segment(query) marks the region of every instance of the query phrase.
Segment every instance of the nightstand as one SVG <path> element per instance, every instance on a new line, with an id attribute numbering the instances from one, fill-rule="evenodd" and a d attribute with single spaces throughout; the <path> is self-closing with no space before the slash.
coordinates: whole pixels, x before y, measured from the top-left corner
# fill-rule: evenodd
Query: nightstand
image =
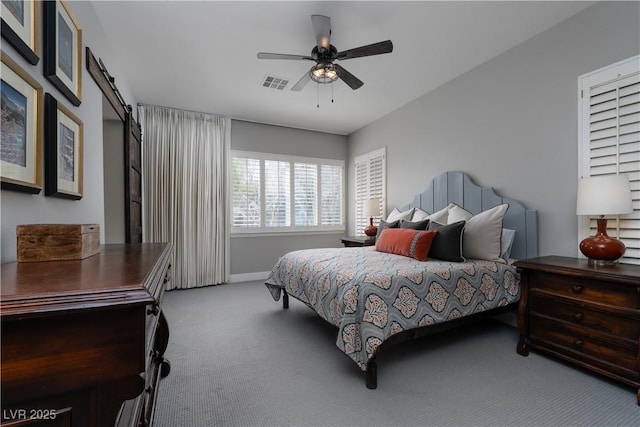
<path id="1" fill-rule="evenodd" d="M 358 247 L 371 246 L 375 245 L 376 238 L 367 236 L 346 236 L 342 238 L 341 237 L 341 241 L 345 247 Z"/>
<path id="2" fill-rule="evenodd" d="M 610 267 L 590 267 L 586 259 L 551 256 L 518 261 L 514 264 L 521 273 L 522 292 L 518 312 L 518 327 L 520 338 L 517 348 L 519 355 L 528 356 L 530 349 L 547 353 L 636 388 L 638 406 L 640 402 L 640 266 L 620 263 Z"/>

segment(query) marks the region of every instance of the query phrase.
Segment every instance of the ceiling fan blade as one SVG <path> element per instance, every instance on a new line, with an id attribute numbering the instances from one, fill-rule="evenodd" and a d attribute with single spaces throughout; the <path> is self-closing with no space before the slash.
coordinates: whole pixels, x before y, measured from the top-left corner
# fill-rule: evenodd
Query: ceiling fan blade
<path id="1" fill-rule="evenodd" d="M 393 51 L 393 43 L 389 40 L 376 43 L 351 49 L 340 52 L 337 54 L 336 59 L 341 60 L 349 59 L 367 56 L 377 55 L 382 54 L 389 53 Z"/>
<path id="2" fill-rule="evenodd" d="M 311 79 L 310 74 L 311 70 L 309 70 L 309 71 L 305 73 L 295 85 L 291 87 L 292 92 L 293 91 L 300 91 L 308 84 Z M 315 68 L 316 67 L 312 67 L 311 69 Z"/>
<path id="3" fill-rule="evenodd" d="M 286 54 L 270 53 L 260 52 L 256 55 L 258 59 L 266 59 L 289 60 L 315 60 L 309 56 L 300 55 Z"/>
<path id="4" fill-rule="evenodd" d="M 318 48 L 318 52 L 328 52 L 330 48 L 331 24 L 330 18 L 326 16 L 320 15 L 311 15 L 311 19 Z"/>
<path id="5" fill-rule="evenodd" d="M 355 90 L 361 87 L 364 83 L 352 74 L 338 64 L 333 64 L 336 70 L 339 78 L 343 80 L 348 86 Z"/>

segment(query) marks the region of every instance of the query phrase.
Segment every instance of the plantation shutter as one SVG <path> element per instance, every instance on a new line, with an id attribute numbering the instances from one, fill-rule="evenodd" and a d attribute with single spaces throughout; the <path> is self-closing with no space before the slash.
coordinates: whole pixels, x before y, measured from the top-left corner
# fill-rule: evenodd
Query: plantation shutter
<path id="1" fill-rule="evenodd" d="M 314 164 L 300 163 L 294 163 L 294 182 L 295 204 L 294 213 L 296 226 L 310 226 L 317 225 L 317 205 L 318 197 L 317 193 L 318 165 Z"/>
<path id="2" fill-rule="evenodd" d="M 260 160 L 247 158 L 233 158 L 233 165 L 232 169 L 233 173 L 232 182 L 233 191 L 232 224 L 235 227 L 260 227 L 261 223 L 260 194 L 261 179 L 260 178 Z"/>
<path id="3" fill-rule="evenodd" d="M 372 198 L 378 198 L 381 202 L 382 211 L 380 216 L 374 218 L 374 224 L 377 224 L 382 218 L 386 218 L 385 208 L 386 206 L 386 149 L 384 147 L 375 151 L 356 157 L 355 162 L 355 226 L 356 234 L 360 235 L 364 234 L 364 229 L 369 225 L 369 218 L 363 215 L 364 202 Z"/>
<path id="4" fill-rule="evenodd" d="M 265 170 L 264 174 L 265 190 L 264 189 L 265 197 L 265 227 L 274 227 L 289 226 L 291 221 L 290 206 L 290 162 L 286 161 L 265 160 L 264 164 Z"/>
<path id="5" fill-rule="evenodd" d="M 321 225 L 339 225 L 343 224 L 342 212 L 343 200 L 343 191 L 342 187 L 343 177 L 343 167 L 335 165 L 321 165 L 320 183 L 321 199 Z"/>
<path id="6" fill-rule="evenodd" d="M 580 144 L 579 154 L 581 158 L 579 165 L 580 176 L 587 177 L 600 175 L 625 174 L 629 177 L 632 193 L 633 214 L 608 217 L 607 232 L 610 236 L 620 239 L 626 246 L 626 253 L 619 261 L 640 265 L 640 55 L 580 77 L 581 105 Z M 581 219 L 579 234 L 579 240 L 596 233 L 596 217 Z"/>
<path id="7" fill-rule="evenodd" d="M 293 232 L 343 232 L 345 228 L 344 200 L 345 196 L 344 169 L 344 160 L 301 157 L 267 153 L 232 151 L 232 222 L 231 233 L 245 234 Z"/>

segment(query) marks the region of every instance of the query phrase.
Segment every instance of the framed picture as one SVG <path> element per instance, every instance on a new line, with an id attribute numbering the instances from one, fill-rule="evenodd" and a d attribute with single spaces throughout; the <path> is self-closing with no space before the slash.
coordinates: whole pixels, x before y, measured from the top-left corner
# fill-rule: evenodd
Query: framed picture
<path id="1" fill-rule="evenodd" d="M 82 72 L 81 63 L 82 31 L 70 8 L 69 3 L 63 0 L 43 1 L 44 43 L 43 75 L 75 106 L 79 106 L 81 102 L 81 80 Z"/>
<path id="2" fill-rule="evenodd" d="M 1 87 L 1 120 L 0 179 L 2 188 L 36 194 L 42 190 L 42 156 L 43 122 L 42 118 L 43 106 L 43 89 L 31 76 L 17 65 L 6 53 L 2 52 L 0 73 Z"/>
<path id="3" fill-rule="evenodd" d="M 34 65 L 38 64 L 40 52 L 40 2 L 33 0 L 1 0 L 1 36 L 22 55 L 30 64 Z"/>
<path id="4" fill-rule="evenodd" d="M 83 195 L 83 123 L 67 108 L 56 100 L 50 93 L 45 94 L 44 109 L 45 132 L 44 136 L 45 144 L 45 195 L 80 200 Z"/>

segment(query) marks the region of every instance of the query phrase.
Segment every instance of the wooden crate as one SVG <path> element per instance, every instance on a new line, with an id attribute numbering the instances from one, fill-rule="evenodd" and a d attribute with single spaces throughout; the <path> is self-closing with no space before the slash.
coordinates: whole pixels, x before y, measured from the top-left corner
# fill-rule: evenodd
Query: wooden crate
<path id="1" fill-rule="evenodd" d="M 100 244 L 100 233 L 99 224 L 29 224 L 17 226 L 17 262 L 26 262 L 68 260 L 83 259 L 98 253 Z"/>

